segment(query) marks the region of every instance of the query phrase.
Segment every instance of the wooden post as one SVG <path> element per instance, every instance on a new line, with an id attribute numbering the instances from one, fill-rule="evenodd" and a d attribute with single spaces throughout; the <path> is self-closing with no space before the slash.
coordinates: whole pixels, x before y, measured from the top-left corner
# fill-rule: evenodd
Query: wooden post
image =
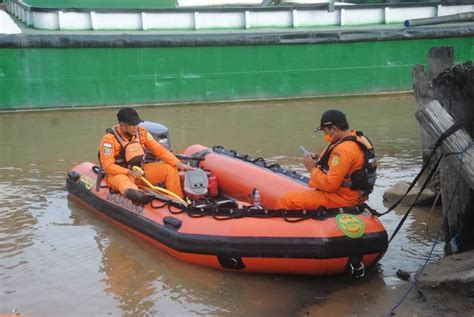
<path id="1" fill-rule="evenodd" d="M 423 126 L 424 134 L 432 144 L 454 121 L 450 114 L 463 126 L 464 132 L 459 131 L 443 142 L 442 151 L 460 151 L 470 143 L 474 134 L 474 69 L 471 62 L 462 63 L 443 70 L 435 77 L 431 79 L 432 75 L 425 74 L 420 66 L 415 67 L 413 71 L 415 93 L 418 104 L 428 104 L 426 109 L 421 109 L 416 113 L 417 118 Z M 443 213 L 446 217 L 445 229 L 446 253 L 467 251 L 474 248 L 474 202 L 473 172 L 474 166 L 472 146 L 463 154 L 463 162 L 461 166 L 462 176 L 458 186 L 460 163 L 460 156 L 452 155 L 440 163 L 440 171 L 441 194 L 443 205 Z M 445 48 L 439 48 L 441 53 L 444 49 L 445 54 L 433 54 L 439 57 L 452 54 Z M 448 59 L 443 57 L 444 63 L 450 64 Z M 425 141 L 423 145 L 425 152 L 427 149 Z M 428 102 L 436 99 L 440 102 Z"/>
<path id="2" fill-rule="evenodd" d="M 415 65 L 412 71 L 413 87 L 417 104 L 417 109 L 421 109 L 425 104 L 434 99 L 443 99 L 439 95 L 439 90 L 433 88 L 433 80 L 437 78 L 442 73 L 453 66 L 454 62 L 454 49 L 451 47 L 432 47 L 428 53 L 428 70 L 425 72 L 423 65 Z M 425 163 L 430 152 L 430 149 L 436 141 L 423 129 L 421 129 L 422 156 L 424 164 Z M 436 191 L 440 191 L 439 178 L 439 172 L 437 172 L 429 185 L 429 187 Z M 430 167 L 432 167 L 439 157 L 438 154 L 433 160 Z"/>
<path id="3" fill-rule="evenodd" d="M 446 155 L 445 159 L 449 160 L 454 169 L 450 172 L 454 178 L 462 177 L 469 184 L 470 188 L 474 189 L 474 147 L 472 139 L 465 129 L 460 129 L 444 140 L 441 145 L 441 149 Z M 418 110 L 415 115 L 422 127 L 433 139 L 437 140 L 441 135 L 445 131 L 453 125 L 456 121 L 442 106 L 438 100 L 433 100 L 424 107 Z"/>

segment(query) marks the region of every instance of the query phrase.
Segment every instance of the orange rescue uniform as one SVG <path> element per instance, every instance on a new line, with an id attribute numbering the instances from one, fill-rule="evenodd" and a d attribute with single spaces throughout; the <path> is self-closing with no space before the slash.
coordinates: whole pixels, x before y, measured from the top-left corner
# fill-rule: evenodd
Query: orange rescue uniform
<path id="1" fill-rule="evenodd" d="M 291 192 L 284 195 L 276 204 L 275 209 L 299 210 L 302 209 L 316 209 L 322 206 L 328 208 L 332 208 L 352 206 L 362 203 L 367 199 L 367 196 L 361 196 L 360 191 L 351 189 L 341 185 L 345 181 L 349 181 L 350 177 L 353 172 L 362 168 L 365 163 L 365 154 L 356 142 L 347 141 L 345 142 L 331 144 L 321 153 L 320 157 L 332 147 L 334 147 L 328 161 L 329 171 L 325 172 L 318 166 L 312 169 L 310 180 L 308 184 L 312 189 L 301 192 Z M 351 131 L 350 135 L 356 136 L 355 131 Z"/>
<path id="2" fill-rule="evenodd" d="M 143 127 L 139 125 L 138 130 L 140 142 L 144 149 L 148 149 L 158 158 L 163 161 L 144 164 L 145 177 L 153 184 L 165 183 L 167 189 L 183 197 L 178 171 L 176 166 L 179 161 L 173 154 L 155 140 L 151 134 Z M 139 189 L 133 177 L 127 175 L 130 170 L 115 163 L 115 159 L 120 153 L 122 149 L 122 145 L 112 133 L 106 133 L 102 139 L 100 146 L 100 158 L 101 164 L 106 176 L 106 181 L 113 189 L 117 190 L 123 195 L 128 188 Z M 120 127 L 116 126 L 119 133 L 123 140 L 128 140 L 132 141 L 136 140 L 136 135 L 129 139 L 125 135 Z"/>

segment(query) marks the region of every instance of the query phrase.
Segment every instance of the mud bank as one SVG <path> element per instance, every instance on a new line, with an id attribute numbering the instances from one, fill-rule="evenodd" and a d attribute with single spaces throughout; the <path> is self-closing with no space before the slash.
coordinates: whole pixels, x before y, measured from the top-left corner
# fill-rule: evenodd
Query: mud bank
<path id="1" fill-rule="evenodd" d="M 309 306 L 302 309 L 299 316 L 390 316 L 391 311 L 397 304 L 401 303 L 394 311 L 393 316 L 474 316 L 474 251 L 463 253 L 445 257 L 434 263 L 427 266 L 423 271 L 416 286 L 409 293 L 403 301 L 402 299 L 414 283 L 411 281 L 403 281 L 394 276 L 380 276 L 382 272 L 373 272 L 363 281 L 348 282 L 348 287 L 329 295 L 318 304 Z M 340 305 L 333 304 L 338 301 Z"/>

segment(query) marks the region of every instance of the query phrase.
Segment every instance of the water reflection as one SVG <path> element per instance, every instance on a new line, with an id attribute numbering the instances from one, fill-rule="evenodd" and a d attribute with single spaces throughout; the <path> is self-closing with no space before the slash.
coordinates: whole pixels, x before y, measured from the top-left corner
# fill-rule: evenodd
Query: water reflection
<path id="1" fill-rule="evenodd" d="M 20 180 L 28 184 L 20 187 L 15 185 L 19 174 L 24 175 L 23 169 L 11 168 L 0 168 L 0 203 L 1 201 L 0 213 L 0 278 L 7 279 L 8 277 L 7 271 L 21 265 L 28 264 L 23 254 L 24 250 L 33 244 L 34 235 L 36 228 L 37 220 L 33 214 L 34 210 L 40 210 L 47 205 L 46 198 L 41 190 L 36 188 L 34 179 L 26 175 Z"/>
<path id="2" fill-rule="evenodd" d="M 114 241 L 109 238 L 110 232 L 97 233 L 95 240 L 102 255 L 100 271 L 104 273 L 105 291 L 117 299 L 123 316 L 139 316 L 194 315 L 245 315 L 254 316 L 271 314 L 277 310 L 285 315 L 294 311 L 301 302 L 315 297 L 324 298 L 330 291 L 338 288 L 337 284 L 331 287 L 328 278 L 319 279 L 324 282 L 316 292 L 309 287 L 307 278 L 295 277 L 238 274 L 230 272 L 221 272 L 206 268 L 198 267 L 182 263 L 137 239 L 130 237 L 126 240 Z M 288 283 L 300 287 L 289 293 L 287 287 Z M 318 285 L 318 279 L 313 278 L 315 285 Z"/>
<path id="3" fill-rule="evenodd" d="M 308 277 L 240 274 L 217 271 L 180 262 L 149 244 L 117 228 L 76 201 L 67 199 L 65 187 L 65 172 L 80 161 L 96 161 L 99 142 L 106 128 L 115 124 L 116 109 L 99 109 L 91 111 L 74 111 L 0 114 L 0 121 L 0 255 L 0 314 L 16 307 L 25 315 L 73 316 L 98 315 L 123 316 L 197 316 L 208 315 L 289 316 L 317 312 L 329 315 L 367 314 L 370 305 L 397 283 L 393 278 L 397 269 L 402 268 L 410 272 L 416 271 L 426 258 L 441 220 L 438 209 L 432 214 L 426 209 L 415 209 L 381 261 L 383 273 L 372 272 L 365 281 L 356 282 L 346 277 Z M 337 107 L 346 113 L 352 126 L 362 130 L 375 144 L 380 164 L 378 181 L 369 201 L 370 205 L 380 211 L 386 210 L 382 198 L 384 191 L 397 181 L 410 181 L 420 168 L 419 133 L 414 116 L 415 103 L 412 96 L 374 98 L 346 98 L 206 105 L 186 107 L 151 107 L 139 109 L 140 115 L 148 120 L 160 122 L 170 128 L 172 147 L 179 150 L 191 144 L 221 145 L 304 173 L 299 145 L 318 151 L 326 144 L 320 135 L 312 133 L 323 111 Z M 390 235 L 402 217 L 405 209 L 401 208 L 381 219 Z M 434 258 L 442 255 L 442 245 L 435 249 Z"/>
<path id="4" fill-rule="evenodd" d="M 237 274 L 230 272 L 223 272 L 187 265 L 144 245 L 140 241 L 136 241 L 137 247 L 147 252 L 129 250 L 136 242 L 126 242 L 122 245 L 109 241 L 105 236 L 97 239 L 99 247 L 103 252 L 101 269 L 105 274 L 106 292 L 110 293 L 120 302 L 119 306 L 123 316 L 175 316 L 179 315 L 220 316 L 234 315 L 257 316 L 275 315 L 290 316 L 307 304 L 324 303 L 327 297 L 342 288 L 353 286 L 361 287 L 355 281 L 347 277 L 319 277 L 277 276 Z M 383 280 L 379 274 L 372 272 L 368 284 L 382 286 Z M 147 263 L 157 263 L 153 266 L 148 268 Z"/>
<path id="5" fill-rule="evenodd" d="M 108 294 L 112 293 L 116 299 L 120 302 L 119 307 L 126 316 L 137 316 L 146 313 L 154 315 L 158 312 L 153 310 L 154 302 L 150 296 L 154 294 L 157 290 L 152 285 L 158 276 L 154 276 L 151 271 L 147 268 L 145 263 L 131 258 L 133 255 L 129 254 L 125 248 L 119 246 L 117 242 L 109 242 L 106 237 L 102 237 L 98 235 L 96 238 L 98 248 L 102 254 L 102 264 L 100 268 L 100 272 L 104 272 L 106 277 L 104 281 L 107 285 L 105 290 Z"/>

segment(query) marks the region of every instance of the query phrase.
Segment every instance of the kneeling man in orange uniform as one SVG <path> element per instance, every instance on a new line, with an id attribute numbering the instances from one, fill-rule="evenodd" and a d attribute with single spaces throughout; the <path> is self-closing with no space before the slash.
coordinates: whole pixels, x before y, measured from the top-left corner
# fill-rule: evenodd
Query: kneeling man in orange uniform
<path id="1" fill-rule="evenodd" d="M 297 210 L 306 209 L 316 209 L 320 207 L 332 208 L 353 206 L 365 202 L 368 196 L 372 192 L 376 177 L 376 161 L 373 147 L 369 140 L 359 131 L 350 130 L 345 114 L 337 110 L 329 110 L 322 115 L 319 128 L 315 131 L 323 131 L 325 140 L 330 144 L 318 155 L 307 153 L 304 157 L 304 165 L 310 174 L 309 185 L 311 189 L 305 191 L 288 193 L 279 199 L 275 207 L 277 209 Z"/>
<path id="2" fill-rule="evenodd" d="M 189 170 L 193 168 L 184 164 L 174 155 L 163 146 L 157 142 L 149 132 L 143 127 L 138 124 L 144 121 L 140 119 L 138 113 L 132 108 L 125 107 L 119 110 L 117 114 L 118 124 L 107 130 L 101 142 L 99 156 L 102 169 L 105 173 L 106 181 L 112 188 L 118 191 L 127 198 L 140 203 L 148 203 L 149 197 L 142 192 L 138 190 L 137 181 L 144 175 L 152 184 L 165 183 L 167 189 L 182 197 L 183 195 L 180 184 L 178 169 L 185 170 Z M 161 162 L 155 162 L 144 164 L 145 149 L 149 149 Z M 134 165 L 143 168 L 145 176 L 141 171 L 131 169 Z"/>

